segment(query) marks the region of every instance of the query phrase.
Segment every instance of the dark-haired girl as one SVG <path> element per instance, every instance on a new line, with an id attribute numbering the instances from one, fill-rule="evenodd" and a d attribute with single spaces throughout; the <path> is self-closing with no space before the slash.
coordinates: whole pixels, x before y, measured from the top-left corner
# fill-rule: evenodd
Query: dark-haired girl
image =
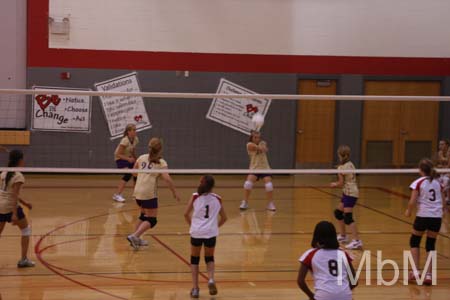
<path id="1" fill-rule="evenodd" d="M 210 295 L 217 295 L 217 289 L 214 278 L 214 271 L 215 267 L 214 260 L 214 254 L 216 242 L 216 238 L 219 233 L 219 227 L 223 225 L 227 219 L 220 196 L 211 192 L 215 183 L 213 176 L 207 175 L 202 177 L 196 193 L 194 193 L 188 204 L 184 215 L 187 222 L 190 226 L 191 244 L 191 267 L 193 286 L 191 293 L 192 298 L 199 298 L 199 289 L 198 280 L 200 256 L 202 246 L 204 245 L 204 249 L 205 261 L 207 268 L 209 278 L 208 285 Z M 220 214 L 220 220 L 217 218 Z"/>
<path id="2" fill-rule="evenodd" d="M 21 258 L 16 265 L 20 268 L 34 267 L 35 263 L 28 259 L 27 254 L 29 245 L 29 241 L 31 233 L 31 229 L 19 203 L 21 203 L 31 209 L 32 205 L 19 197 L 21 187 L 25 183 L 25 179 L 22 173 L 18 172 L 9 172 L 3 171 L 0 176 L 1 181 L 0 202 L 0 235 L 2 232 L 6 222 L 16 225 L 20 228 L 22 236 L 21 241 Z M 9 158 L 8 167 L 24 167 L 23 153 L 19 150 L 12 150 L 9 154 Z"/>
<path id="3" fill-rule="evenodd" d="M 415 264 L 418 268 L 420 259 L 420 243 L 422 237 L 426 230 L 427 238 L 425 248 L 428 256 L 430 252 L 435 250 L 436 239 L 441 227 L 444 205 L 442 200 L 441 187 L 438 181 L 438 176 L 434 168 L 432 161 L 428 159 L 422 159 L 419 164 L 419 172 L 421 176 L 410 185 L 411 195 L 405 215 L 410 218 L 413 208 L 417 208 L 412 234 L 410 240 L 411 253 Z M 430 264 L 429 269 L 424 271 L 426 272 L 424 282 L 427 285 L 431 285 L 433 281 Z M 419 275 L 418 269 L 409 273 L 409 277 L 410 281 L 418 279 Z"/>
<path id="4" fill-rule="evenodd" d="M 301 264 L 299 271 L 297 280 L 299 288 L 312 300 L 352 300 L 352 289 L 357 286 L 350 281 L 347 266 L 352 274 L 352 278 L 355 278 L 355 272 L 351 263 L 352 259 L 344 251 L 339 249 L 335 228 L 332 223 L 325 221 L 321 221 L 316 225 L 311 244 L 313 248 L 308 250 L 301 256 L 299 260 Z M 308 271 L 311 271 L 313 276 L 315 293 L 310 290 L 305 281 Z"/>
<path id="5" fill-rule="evenodd" d="M 119 169 L 127 168 L 132 169 L 134 165 L 136 160 L 136 156 L 135 149 L 139 141 L 136 132 L 136 126 L 133 124 L 128 124 L 124 131 L 123 137 L 120 142 L 115 151 L 114 155 L 116 164 Z M 124 202 L 125 198 L 121 195 L 127 183 L 132 177 L 132 173 L 124 174 L 118 186 L 117 191 L 113 196 L 113 200 L 120 202 Z"/>
<path id="6" fill-rule="evenodd" d="M 158 203 L 158 197 L 157 193 L 158 179 L 161 176 L 164 181 L 166 182 L 174 197 L 177 201 L 181 201 L 175 189 L 173 181 L 168 173 L 139 173 L 137 179 L 133 195 L 140 210 L 140 215 L 135 228 L 135 232 L 127 236 L 127 239 L 132 247 L 136 250 L 141 246 L 147 246 L 148 242 L 140 238 L 148 229 L 155 227 L 157 223 Z M 136 162 L 134 168 L 142 170 L 148 169 L 151 170 L 160 170 L 168 168 L 168 164 L 162 157 L 162 143 L 160 138 L 151 138 L 148 145 L 149 153 L 140 156 Z"/>

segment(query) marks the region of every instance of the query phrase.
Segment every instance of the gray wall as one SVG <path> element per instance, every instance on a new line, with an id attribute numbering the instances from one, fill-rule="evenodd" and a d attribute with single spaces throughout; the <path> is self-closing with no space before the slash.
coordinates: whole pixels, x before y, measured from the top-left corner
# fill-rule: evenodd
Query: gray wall
<path id="1" fill-rule="evenodd" d="M 335 144 L 335 149 L 342 144 L 348 145 L 352 150 L 351 158 L 355 165 L 360 165 L 361 155 L 362 122 L 363 110 L 363 101 L 337 101 L 336 106 Z M 364 83 L 363 76 L 359 75 L 342 75 L 338 81 L 338 95 L 364 95 Z M 335 162 L 339 161 L 335 150 Z"/>
<path id="2" fill-rule="evenodd" d="M 138 148 L 139 153 L 146 152 L 146 143 L 151 136 L 160 136 L 164 138 L 165 148 L 165 157 L 172 168 L 246 168 L 248 164 L 245 146 L 248 136 L 204 118 L 211 102 L 207 100 L 175 100 L 153 99 L 144 101 L 154 128 L 139 133 L 141 143 Z M 338 79 L 338 94 L 358 95 L 364 92 L 364 80 L 442 80 L 442 95 L 450 95 L 450 78 L 400 77 L 373 77 L 358 75 L 310 75 L 243 73 L 191 72 L 189 77 L 177 77 L 174 71 L 139 71 L 138 76 L 143 91 L 198 92 L 212 93 L 216 91 L 219 81 L 222 77 L 260 93 L 274 93 L 297 94 L 297 79 Z M 32 132 L 30 146 L 24 148 L 27 155 L 28 166 L 67 167 L 114 167 L 113 152 L 119 140 L 111 141 L 105 118 L 98 99 L 93 97 L 92 130 L 91 134 L 70 133 Z M 273 168 L 295 168 L 296 110 L 297 106 L 295 101 L 273 101 L 263 130 L 263 134 L 271 147 L 270 160 Z M 28 86 L 37 85 L 62 87 L 93 88 L 93 83 L 109 79 L 130 72 L 129 70 L 65 69 L 54 68 L 28 68 Z M 352 102 L 338 101 L 336 113 L 335 148 L 340 144 L 349 144 L 352 149 L 352 160 L 359 166 L 361 154 L 361 135 L 363 107 L 362 102 Z M 450 103 L 446 102 L 440 106 L 440 137 L 450 137 Z M 61 80 L 59 76 L 60 72 L 71 72 L 71 80 Z"/>
<path id="3" fill-rule="evenodd" d="M 148 139 L 153 136 L 163 136 L 165 146 L 164 155 L 171 168 L 248 168 L 248 159 L 245 148 L 248 136 L 219 124 L 205 119 L 211 100 L 179 100 L 153 99 L 144 101 L 154 128 L 139 133 L 140 143 L 137 153 L 145 153 Z M 113 152 L 119 140 L 110 141 L 107 124 L 98 99 L 93 97 L 92 128 L 91 134 L 42 132 L 38 131 L 32 132 L 30 145 L 27 149 L 27 161 L 29 166 L 70 167 L 114 167 Z M 200 92 L 211 93 L 215 92 L 222 77 L 260 93 L 276 93 L 295 94 L 297 86 L 296 74 L 271 74 L 191 72 L 189 77 L 176 77 L 175 71 L 139 71 L 138 76 L 142 91 Z M 270 161 L 273 168 L 292 168 L 294 164 L 296 105 L 295 101 L 272 101 L 262 133 L 270 148 Z M 131 72 L 126 70 L 73 69 L 43 68 L 28 68 L 28 86 L 38 85 L 45 86 L 92 88 L 94 83 Z M 71 80 L 60 80 L 59 75 L 62 71 L 71 73 Z"/>
<path id="4" fill-rule="evenodd" d="M 26 86 L 26 27 L 26 0 L 2 0 L 0 6 L 0 18 L 1 22 L 0 31 L 0 47 L 1 51 L 0 60 L 0 88 L 25 88 Z M 20 96 L 0 94 L 0 128 L 25 128 L 26 121 L 24 112 L 26 108 L 25 96 Z"/>

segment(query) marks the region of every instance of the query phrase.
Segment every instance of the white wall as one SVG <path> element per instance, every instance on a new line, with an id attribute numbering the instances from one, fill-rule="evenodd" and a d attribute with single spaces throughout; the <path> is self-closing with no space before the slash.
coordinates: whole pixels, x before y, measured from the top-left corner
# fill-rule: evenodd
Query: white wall
<path id="1" fill-rule="evenodd" d="M 450 0 L 244 0 L 50 0 L 50 16 L 62 17 L 70 13 L 71 31 L 69 40 L 58 38 L 51 34 L 50 48 L 153 51 L 219 53 L 241 53 L 264 54 L 371 56 L 429 57 L 450 57 Z"/>
<path id="2" fill-rule="evenodd" d="M 1 22 L 0 31 L 0 47 L 1 51 L 0 60 L 0 88 L 26 88 L 26 0 L 2 0 L 0 6 L 0 18 Z M 10 95 L 0 94 L 0 128 L 24 128 L 26 121 L 26 104 L 24 96 Z"/>

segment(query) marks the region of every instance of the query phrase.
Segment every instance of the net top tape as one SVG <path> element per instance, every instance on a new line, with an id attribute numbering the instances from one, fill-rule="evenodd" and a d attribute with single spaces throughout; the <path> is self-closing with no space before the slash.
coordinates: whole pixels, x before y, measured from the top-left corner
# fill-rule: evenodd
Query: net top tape
<path id="1" fill-rule="evenodd" d="M 326 169 L 261 169 L 257 170 L 243 169 L 159 169 L 155 170 L 149 169 L 140 170 L 136 169 L 124 169 L 102 168 L 36 168 L 32 167 L 16 168 L 0 167 L 0 171 L 8 171 L 13 172 L 15 171 L 27 173 L 60 173 L 91 174 L 113 174 L 136 173 L 156 173 L 185 174 L 289 174 L 293 175 L 312 174 L 316 174 L 320 175 L 327 174 L 418 174 L 418 168 L 402 169 L 362 169 L 348 170 Z M 450 168 L 436 170 L 440 173 L 450 173 Z"/>
<path id="2" fill-rule="evenodd" d="M 357 101 L 365 100 L 366 101 L 422 101 L 429 102 L 450 101 L 450 96 L 384 96 L 362 95 L 306 95 L 272 94 L 227 94 L 205 93 L 179 93 L 157 92 L 111 92 L 93 91 L 71 90 L 65 90 L 51 89 L 47 90 L 43 89 L 38 91 L 31 89 L 0 89 L 0 94 L 33 95 L 37 94 L 66 95 L 103 96 L 101 97 L 116 96 L 138 96 L 146 98 L 193 99 L 231 98 L 250 99 L 260 98 L 276 100 L 334 100 Z"/>

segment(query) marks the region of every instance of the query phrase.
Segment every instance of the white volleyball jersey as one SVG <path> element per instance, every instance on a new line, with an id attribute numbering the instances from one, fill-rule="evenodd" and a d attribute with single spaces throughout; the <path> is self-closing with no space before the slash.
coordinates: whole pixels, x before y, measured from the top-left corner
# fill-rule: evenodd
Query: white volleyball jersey
<path id="1" fill-rule="evenodd" d="M 6 178 L 7 172 L 5 171 L 0 174 L 0 214 L 6 214 L 11 212 L 14 210 L 13 195 L 13 185 L 16 183 L 20 183 L 25 184 L 25 178 L 21 172 L 15 172 L 11 179 L 9 181 L 6 187 Z"/>
<path id="2" fill-rule="evenodd" d="M 347 269 L 345 263 L 349 264 L 352 260 L 350 256 L 344 251 L 339 249 L 325 249 L 313 248 L 308 250 L 300 257 L 299 261 L 310 269 L 312 273 L 314 281 L 315 297 L 316 300 L 352 300 L 352 293 L 349 284 Z M 337 262 L 341 260 L 341 265 Z"/>
<path id="3" fill-rule="evenodd" d="M 434 178 L 430 183 L 429 177 L 421 177 L 413 182 L 409 187 L 413 190 L 417 190 L 419 194 L 417 201 L 417 211 L 416 216 L 423 217 L 442 218 L 443 212 L 441 186 L 438 180 Z"/>
<path id="4" fill-rule="evenodd" d="M 221 199 L 217 194 L 211 193 L 199 195 L 198 193 L 193 193 L 193 211 L 190 232 L 191 237 L 196 238 L 202 238 L 206 239 L 218 236 L 219 232 L 218 225 L 218 216 L 222 206 Z"/>

